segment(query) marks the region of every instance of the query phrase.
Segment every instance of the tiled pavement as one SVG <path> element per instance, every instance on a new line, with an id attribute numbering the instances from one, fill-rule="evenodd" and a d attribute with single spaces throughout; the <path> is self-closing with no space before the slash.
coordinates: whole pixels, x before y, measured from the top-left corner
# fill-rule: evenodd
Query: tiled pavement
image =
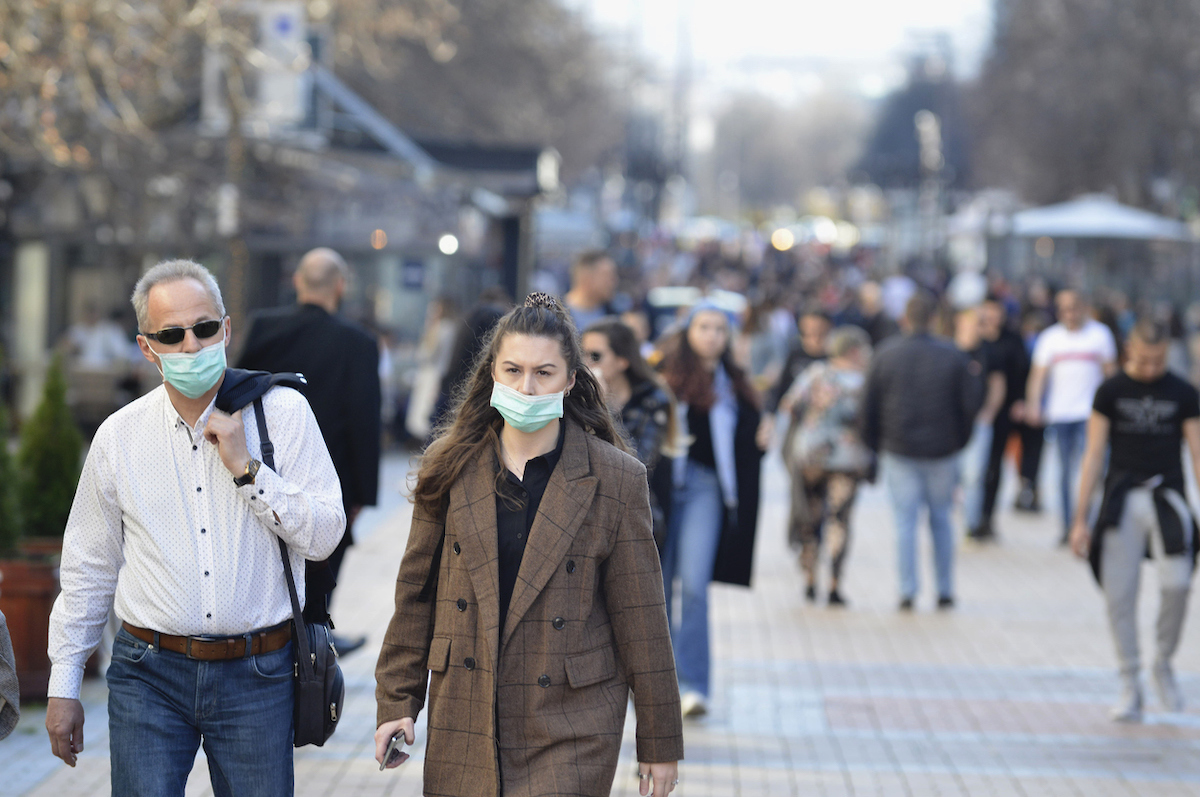
<path id="1" fill-rule="evenodd" d="M 686 723 L 686 760 L 681 766 L 680 797 L 721 797 L 771 795 L 1088 795 L 1200 795 L 1200 712 L 1172 716 L 1151 711 L 1142 725 L 1120 726 L 1106 718 L 1117 685 L 1100 599 L 1087 568 L 1053 545 L 1058 533 L 1053 516 L 1002 515 L 1000 544 L 961 546 L 958 559 L 958 608 L 951 612 L 933 611 L 927 550 L 921 560 L 925 585 L 916 613 L 904 616 L 895 610 L 894 542 L 885 498 L 878 488 L 865 489 L 858 508 L 844 592 L 853 603 L 844 611 L 804 603 L 795 565 L 783 542 L 785 479 L 777 458 L 768 458 L 754 589 L 713 587 L 714 693 L 709 717 Z M 374 643 L 343 661 L 349 688 L 342 727 L 325 748 L 297 751 L 297 795 L 420 795 L 421 726 L 413 760 L 395 772 L 379 773 L 373 759 L 373 663 L 391 607 L 391 586 L 407 530 L 408 506 L 395 495 L 363 521 L 359 543 L 348 556 L 335 610 L 344 634 L 367 633 Z M 51 758 L 39 711 L 29 706 L 15 735 L 0 744 L 0 795 L 101 795 L 109 793 L 103 684 L 87 684 L 87 748 L 74 771 Z M 1191 628 L 1176 661 L 1183 690 L 1200 707 L 1200 628 Z M 613 794 L 636 795 L 631 721 Z M 1148 646 L 1155 602 L 1152 570 L 1145 569 L 1141 636 Z M 187 794 L 210 794 L 201 755 Z M 406 463 L 392 457 L 384 484 L 399 485 Z"/>

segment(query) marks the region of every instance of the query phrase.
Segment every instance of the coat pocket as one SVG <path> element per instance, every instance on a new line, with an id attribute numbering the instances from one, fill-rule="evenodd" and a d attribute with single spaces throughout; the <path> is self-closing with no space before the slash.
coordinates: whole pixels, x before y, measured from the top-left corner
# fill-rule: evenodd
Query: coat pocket
<path id="1" fill-rule="evenodd" d="M 451 645 L 451 638 L 445 637 L 434 637 L 431 642 L 427 662 L 427 669 L 436 672 L 443 672 L 447 669 Z"/>
<path id="2" fill-rule="evenodd" d="M 599 683 L 616 676 L 616 665 L 614 652 L 610 645 L 589 652 L 568 657 L 565 663 L 566 673 L 570 686 L 577 689 Z"/>

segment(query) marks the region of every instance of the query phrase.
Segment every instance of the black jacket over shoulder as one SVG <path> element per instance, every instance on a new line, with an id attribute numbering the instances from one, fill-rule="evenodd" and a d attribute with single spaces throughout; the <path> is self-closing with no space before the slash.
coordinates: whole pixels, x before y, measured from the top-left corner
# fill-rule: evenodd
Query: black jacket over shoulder
<path id="1" fill-rule="evenodd" d="M 974 418 L 982 404 L 982 385 L 968 372 L 969 359 L 949 343 L 926 334 L 893 337 L 880 346 L 869 371 L 862 406 L 861 422 L 864 442 L 872 449 L 917 459 L 934 459 L 949 456 L 963 448 L 971 435 Z"/>
<path id="2" fill-rule="evenodd" d="M 377 500 L 381 437 L 381 395 L 378 369 L 379 351 L 375 338 L 363 329 L 315 305 L 306 304 L 258 312 L 251 317 L 244 347 L 238 361 L 238 367 L 276 372 L 285 371 L 302 373 L 309 383 L 305 393 L 322 433 L 339 478 L 346 507 L 375 505 Z"/>

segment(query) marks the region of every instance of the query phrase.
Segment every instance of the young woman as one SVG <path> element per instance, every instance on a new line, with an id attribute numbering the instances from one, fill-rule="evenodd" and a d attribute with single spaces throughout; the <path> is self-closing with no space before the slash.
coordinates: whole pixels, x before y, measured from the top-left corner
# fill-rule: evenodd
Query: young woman
<path id="1" fill-rule="evenodd" d="M 829 555 L 831 573 L 827 605 L 834 607 L 846 605 L 840 589 L 842 571 L 850 540 L 850 516 L 859 483 L 869 472 L 873 456 L 862 441 L 858 429 L 859 406 L 865 383 L 865 372 L 871 353 L 869 333 L 857 326 L 843 326 L 831 332 L 828 344 L 829 360 L 814 363 L 804 370 L 780 402 L 780 409 L 791 414 L 794 428 L 787 438 L 790 444 L 784 454 L 792 479 L 792 501 L 805 504 L 804 522 L 799 530 L 801 542 L 800 564 L 805 576 L 807 600 L 816 600 L 817 568 L 822 538 Z"/>
<path id="2" fill-rule="evenodd" d="M 671 629 L 685 716 L 700 716 L 708 710 L 710 654 L 708 619 L 708 583 L 713 580 L 749 586 L 758 507 L 760 451 L 755 439 L 760 417 L 757 398 L 741 369 L 734 364 L 730 352 L 731 329 L 728 315 L 718 306 L 703 300 L 692 309 L 684 329 L 665 343 L 661 370 L 679 402 L 679 415 L 690 445 L 686 455 L 675 459 L 673 504 L 662 568 L 670 607 L 673 577 L 680 578 L 681 608 L 680 623 Z"/>
<path id="3" fill-rule="evenodd" d="M 452 414 L 427 451 L 418 470 L 411 530 L 396 585 L 396 606 L 377 665 L 377 759 L 382 763 L 390 739 L 399 733 L 411 745 L 414 720 L 423 705 L 428 681 L 430 718 L 424 775 L 424 793 L 461 797 L 524 797 L 550 794 L 609 795 L 614 778 L 629 691 L 634 691 L 641 795 L 667 796 L 677 782 L 677 760 L 683 757 L 680 712 L 644 467 L 622 449 L 594 377 L 583 363 L 573 324 L 559 304 L 546 294 L 536 294 L 502 318 L 487 342 Z"/>
<path id="4" fill-rule="evenodd" d="M 583 333 L 581 339 L 584 354 L 592 370 L 599 375 L 610 411 L 625 433 L 636 457 L 646 466 L 651 492 L 651 506 L 655 539 L 661 554 L 666 536 L 666 511 L 671 504 L 671 469 L 669 465 L 658 467 L 664 455 L 673 456 L 676 444 L 676 411 L 674 399 L 661 380 L 640 354 L 639 343 L 634 331 L 617 317 L 607 317 L 590 325 Z"/>

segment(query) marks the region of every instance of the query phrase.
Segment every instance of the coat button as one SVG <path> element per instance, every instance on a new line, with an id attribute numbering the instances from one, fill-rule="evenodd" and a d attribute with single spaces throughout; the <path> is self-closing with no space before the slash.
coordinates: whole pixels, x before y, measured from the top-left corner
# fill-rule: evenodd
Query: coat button
<path id="1" fill-rule="evenodd" d="M 543 688 L 548 688 L 551 684 L 551 678 L 547 675 L 541 675 L 538 680 L 538 684 Z"/>
<path id="2" fill-rule="evenodd" d="M 574 560 L 568 560 L 566 565 L 566 569 L 569 574 L 573 574 L 576 569 L 576 565 Z"/>
<path id="3" fill-rule="evenodd" d="M 465 611 L 467 607 L 467 603 L 465 599 L 459 598 L 456 603 L 457 608 L 460 612 Z"/>
<path id="4" fill-rule="evenodd" d="M 553 628 L 557 630 L 562 630 L 565 626 L 565 622 L 564 618 L 560 617 L 555 617 L 552 622 Z"/>
<path id="5" fill-rule="evenodd" d="M 467 657 L 464 661 L 463 666 L 468 670 L 472 670 L 475 668 L 476 664 L 475 660 L 471 657 Z"/>
<path id="6" fill-rule="evenodd" d="M 461 553 L 461 549 L 460 545 L 457 541 L 452 545 L 453 552 L 457 555 Z"/>

